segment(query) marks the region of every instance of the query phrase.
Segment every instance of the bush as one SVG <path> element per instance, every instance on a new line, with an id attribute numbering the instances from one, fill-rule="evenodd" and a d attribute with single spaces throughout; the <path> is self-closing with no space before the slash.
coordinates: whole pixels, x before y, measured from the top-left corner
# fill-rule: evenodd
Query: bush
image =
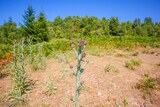
<path id="1" fill-rule="evenodd" d="M 155 89 L 157 84 L 156 85 L 156 80 L 153 78 L 149 76 L 146 76 L 143 80 L 139 81 L 141 82 L 137 84 L 136 87 L 137 89 L 141 89 L 145 94 L 151 94 L 152 90 Z"/>

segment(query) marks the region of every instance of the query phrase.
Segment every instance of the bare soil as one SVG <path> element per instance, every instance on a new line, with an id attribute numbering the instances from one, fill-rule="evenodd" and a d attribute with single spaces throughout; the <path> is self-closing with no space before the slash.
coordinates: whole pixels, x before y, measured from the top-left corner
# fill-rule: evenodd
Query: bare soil
<path id="1" fill-rule="evenodd" d="M 90 61 L 87 68 L 81 76 L 81 80 L 85 82 L 81 92 L 79 100 L 82 107 L 116 107 L 117 104 L 120 107 L 139 107 L 142 103 L 146 102 L 147 107 L 160 107 L 160 91 L 158 88 L 153 90 L 151 94 L 146 96 L 144 100 L 144 93 L 136 88 L 135 87 L 137 83 L 144 78 L 144 75 L 149 75 L 157 80 L 157 85 L 160 86 L 160 66 L 156 65 L 160 63 L 160 48 L 152 49 L 144 49 L 133 49 L 139 53 L 137 56 L 133 56 L 131 51 L 117 50 L 110 55 L 96 56 L 91 55 L 87 55 L 85 59 Z M 44 70 L 38 71 L 33 71 L 28 68 L 28 77 L 35 82 L 33 89 L 27 92 L 27 104 L 23 107 L 73 107 L 74 103 L 69 99 L 74 98 L 75 94 L 75 79 L 73 74 L 69 67 L 71 65 L 77 66 L 75 58 L 68 63 L 61 62 L 56 59 L 52 58 L 52 59 L 47 60 L 47 69 L 43 71 Z M 7 107 L 8 103 L 6 100 L 7 98 L 7 94 L 11 88 L 11 80 L 9 76 L 0 79 L 0 107 Z M 131 70 L 125 67 L 125 61 L 128 61 L 132 59 L 139 60 L 141 61 L 141 65 L 135 68 L 135 70 Z M 56 88 L 51 95 L 46 92 L 46 82 L 48 75 L 50 76 L 52 81 L 54 85 L 57 89 Z M 118 68 L 120 72 L 105 72 L 104 69 L 107 64 L 111 64 Z M 128 57 L 118 57 L 114 56 L 119 53 L 126 55 Z M 129 103 L 125 106 L 123 102 L 125 100 Z"/>

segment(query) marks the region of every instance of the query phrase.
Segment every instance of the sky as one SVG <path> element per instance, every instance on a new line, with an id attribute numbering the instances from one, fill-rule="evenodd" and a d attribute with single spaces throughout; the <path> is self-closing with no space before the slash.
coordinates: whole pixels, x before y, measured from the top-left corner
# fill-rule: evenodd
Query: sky
<path id="1" fill-rule="evenodd" d="M 99 18 L 100 19 L 104 17 L 106 17 L 106 19 L 110 19 L 112 17 L 118 17 L 119 21 L 121 22 L 130 20 L 129 21 L 133 22 L 135 18 L 139 18 L 143 21 L 145 17 L 150 17 L 152 18 L 154 22 L 160 22 L 160 0 L 0 0 L 0 25 L 3 25 L 11 16 L 12 20 L 18 24 L 16 25 L 23 24 L 23 19 L 22 15 L 24 15 L 24 11 L 26 10 L 29 5 L 32 6 L 35 11 L 37 16 L 40 11 L 44 11 L 44 12 L 48 21 L 54 21 L 55 17 L 59 16 L 64 19 L 65 17 L 70 16 L 81 16 L 79 17 L 88 16 L 94 16 Z"/>

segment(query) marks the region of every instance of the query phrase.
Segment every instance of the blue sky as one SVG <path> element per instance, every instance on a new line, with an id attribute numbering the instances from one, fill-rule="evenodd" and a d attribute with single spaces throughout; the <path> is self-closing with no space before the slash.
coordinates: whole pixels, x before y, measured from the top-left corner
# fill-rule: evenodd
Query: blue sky
<path id="1" fill-rule="evenodd" d="M 0 0 L 0 25 L 3 25 L 4 22 L 8 20 L 9 17 L 12 17 L 13 21 L 17 23 L 17 24 L 22 23 L 23 23 L 23 18 L 22 16 L 28 5 L 30 5 L 35 9 L 36 13 L 36 16 L 42 10 L 45 12 L 46 16 L 49 21 L 53 21 L 55 17 L 59 16 L 63 18 L 67 17 L 68 16 L 81 16 L 79 17 L 86 16 L 95 16 L 101 19 L 102 17 L 106 17 L 108 19 L 112 17 L 112 16 L 116 16 L 118 17 L 120 22 L 129 20 L 132 21 L 136 18 L 140 18 L 142 20 L 146 17 L 152 17 L 153 21 L 156 22 L 160 22 L 160 0 Z"/>

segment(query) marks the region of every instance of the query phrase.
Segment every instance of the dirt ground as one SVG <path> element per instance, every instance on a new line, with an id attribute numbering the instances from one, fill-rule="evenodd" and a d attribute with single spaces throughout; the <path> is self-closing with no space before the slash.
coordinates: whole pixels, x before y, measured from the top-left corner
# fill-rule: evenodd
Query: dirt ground
<path id="1" fill-rule="evenodd" d="M 132 55 L 133 51 L 116 50 L 110 54 L 99 56 L 95 56 L 87 54 L 85 60 L 89 60 L 88 66 L 84 72 L 81 76 L 81 80 L 84 81 L 84 84 L 79 98 L 81 107 L 115 107 L 118 105 L 120 105 L 116 107 L 140 107 L 142 103 L 146 102 L 147 107 L 160 107 L 160 89 L 154 89 L 151 95 L 147 95 L 145 100 L 144 97 L 144 93 L 140 90 L 135 87 L 137 83 L 145 77 L 144 75 L 148 75 L 155 78 L 159 81 L 157 85 L 160 85 L 160 66 L 156 64 L 160 64 L 160 49 L 156 48 L 157 49 L 140 49 L 133 49 L 139 53 L 136 57 Z M 27 104 L 23 107 L 73 107 L 74 103 L 69 99 L 74 98 L 75 94 L 75 79 L 69 67 L 71 65 L 76 66 L 75 60 L 71 60 L 67 63 L 62 62 L 57 59 L 52 58 L 52 59 L 47 60 L 47 69 L 44 71 L 32 71 L 29 69 L 27 69 L 28 73 L 28 77 L 35 82 L 33 89 L 27 92 Z M 6 101 L 8 91 L 11 89 L 11 80 L 9 76 L 0 79 L 0 107 L 6 107 L 10 104 Z M 131 59 L 140 60 L 142 64 L 134 69 L 136 70 L 131 70 L 125 67 L 125 61 L 130 61 Z M 55 88 L 52 94 L 46 93 L 46 82 L 48 76 L 50 76 Z M 105 72 L 104 69 L 107 64 L 111 64 L 118 68 L 120 72 Z M 125 55 L 118 57 L 116 55 L 117 53 Z M 125 102 L 129 104 L 124 105 Z"/>

